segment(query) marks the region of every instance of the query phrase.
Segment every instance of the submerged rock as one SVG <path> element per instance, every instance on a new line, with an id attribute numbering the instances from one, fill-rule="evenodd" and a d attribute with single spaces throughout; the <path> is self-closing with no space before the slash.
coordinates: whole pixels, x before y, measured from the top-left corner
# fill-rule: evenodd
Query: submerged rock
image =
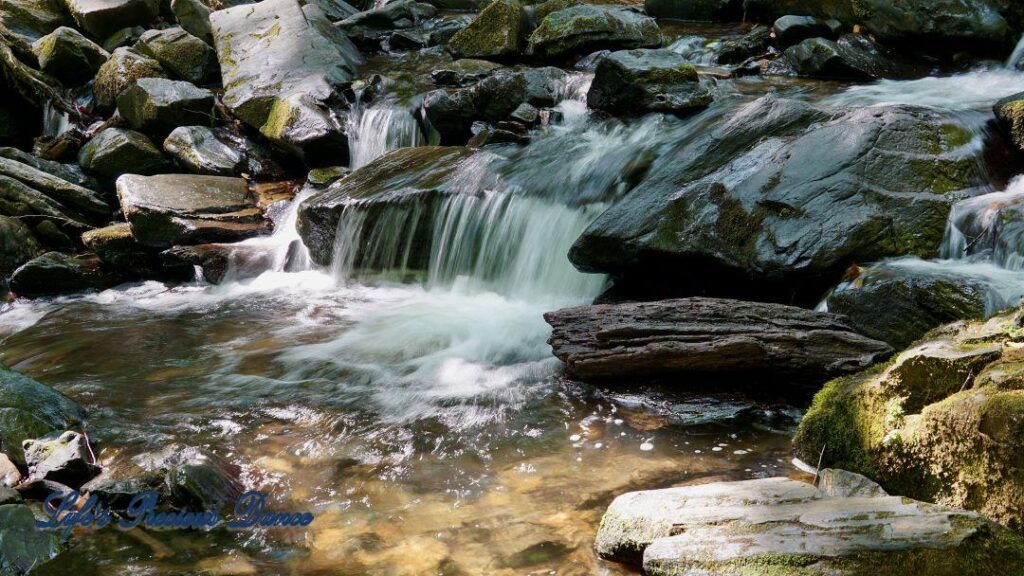
<path id="1" fill-rule="evenodd" d="M 523 47 L 528 27 L 528 20 L 521 4 L 516 0 L 493 0 L 469 25 L 455 34 L 448 43 L 447 48 L 455 58 L 498 58 L 516 56 Z"/>
<path id="2" fill-rule="evenodd" d="M 19 296 L 32 297 L 102 289 L 107 288 L 115 284 L 117 280 L 101 269 L 98 259 L 89 255 L 77 257 L 59 252 L 48 252 L 25 263 L 13 272 L 10 283 L 11 290 Z"/>
<path id="3" fill-rule="evenodd" d="M 165 483 L 169 491 L 170 499 L 175 506 L 192 510 L 216 510 L 233 507 L 237 499 L 242 493 L 243 486 L 239 480 L 240 468 L 213 454 L 196 448 L 186 448 L 176 455 L 171 461 L 165 477 Z"/>
<path id="4" fill-rule="evenodd" d="M 38 243 L 32 235 L 30 230 L 21 220 L 0 215 L 0 279 L 6 278 L 11 272 L 35 256 L 40 250 Z M 0 200 L 0 208 L 2 208 L 2 200 Z"/>
<path id="5" fill-rule="evenodd" d="M 136 130 L 162 138 L 177 127 L 184 125 L 208 125 L 213 123 L 214 96 L 211 91 L 198 88 L 189 82 L 168 80 L 160 78 L 143 78 L 121 93 L 117 100 L 118 110 L 121 116 Z"/>
<path id="6" fill-rule="evenodd" d="M 0 450 L 14 463 L 24 469 L 25 461 L 22 443 L 27 439 L 42 437 L 52 432 L 66 430 L 80 425 L 84 418 L 84 412 L 78 405 L 61 394 L 29 377 L 11 370 L 0 364 Z"/>
<path id="7" fill-rule="evenodd" d="M 1010 136 L 1013 142 L 1019 150 L 1024 151 L 1024 93 L 1010 96 L 1001 100 L 994 105 L 994 112 L 996 117 L 1002 127 Z"/>
<path id="8" fill-rule="evenodd" d="M 660 48 L 662 41 L 661 32 L 653 19 L 628 7 L 584 4 L 570 7 L 553 12 L 544 17 L 530 36 L 526 54 L 540 58 L 557 59 L 586 54 L 603 49 Z"/>
<path id="9" fill-rule="evenodd" d="M 50 480 L 75 488 L 80 486 L 98 474 L 100 470 L 94 461 L 86 439 L 78 432 L 66 431 L 61 433 L 55 433 L 39 439 L 28 439 L 23 442 L 26 464 L 30 478 Z"/>
<path id="10" fill-rule="evenodd" d="M 254 277 L 271 268 L 274 262 L 274 255 L 263 248 L 249 248 L 243 245 L 217 244 L 202 244 L 193 246 L 176 246 L 161 253 L 161 259 L 169 269 L 198 268 L 202 271 L 202 279 L 212 284 L 220 284 L 230 274 L 232 279 L 242 279 Z"/>
<path id="11" fill-rule="evenodd" d="M 163 68 L 182 79 L 195 84 L 202 84 L 216 75 L 217 69 L 216 53 L 206 42 L 178 27 L 159 30 L 150 30 L 141 36 L 135 48 L 140 52 L 158 61 Z"/>
<path id="12" fill-rule="evenodd" d="M 0 574 L 18 576 L 44 566 L 56 557 L 64 548 L 58 531 L 42 531 L 36 528 L 36 518 L 29 506 L 22 504 L 0 504 Z"/>
<path id="13" fill-rule="evenodd" d="M 79 163 L 82 167 L 101 175 L 113 178 L 128 173 L 146 175 L 162 172 L 169 168 L 169 163 L 158 148 L 144 135 L 134 131 L 115 128 L 107 128 L 99 133 L 82 148 L 79 154 Z"/>
<path id="14" fill-rule="evenodd" d="M 933 333 L 931 337 L 894 358 L 890 363 L 880 368 L 830 382 L 817 394 L 793 441 L 799 457 L 816 462 L 824 445 L 823 463 L 868 474 L 889 491 L 952 506 L 967 507 L 1017 531 L 1024 532 L 1024 481 L 1020 473 L 1020 456 L 1024 451 L 1024 382 L 1019 345 L 1022 317 L 1019 310 L 984 321 L 951 324 Z"/>
<path id="15" fill-rule="evenodd" d="M 700 84 L 696 70 L 684 57 L 675 52 L 663 49 L 653 50 L 645 49 L 613 52 L 598 61 L 593 81 L 587 96 L 588 107 L 618 114 L 642 114 L 649 111 L 682 113 L 698 110 L 710 104 L 712 98 L 708 90 Z"/>
<path id="16" fill-rule="evenodd" d="M 77 30 L 67 27 L 61 27 L 33 43 L 33 51 L 37 58 L 41 70 L 56 77 L 62 81 L 74 85 L 83 83 L 91 79 L 110 55 L 106 50 L 83 36 Z"/>
<path id="17" fill-rule="evenodd" d="M 546 313 L 544 318 L 553 328 L 550 343 L 555 355 L 564 361 L 572 374 L 587 380 L 687 374 L 744 374 L 775 378 L 812 380 L 860 370 L 888 356 L 893 351 L 886 344 L 860 335 L 841 321 L 839 316 L 789 306 L 706 298 L 690 298 L 651 302 L 585 306 Z"/>
<path id="18" fill-rule="evenodd" d="M 102 39 L 122 28 L 148 24 L 158 17 L 160 5 L 158 0 L 64 0 L 65 4 L 79 26 L 95 38 Z"/>
<path id="19" fill-rule="evenodd" d="M 872 481 L 843 471 L 823 470 L 821 491 L 807 483 L 780 477 L 626 493 L 613 500 L 602 520 L 595 544 L 600 557 L 643 566 L 644 574 L 667 575 L 733 576 L 739 574 L 825 574 L 844 576 L 871 574 L 910 576 L 917 574 L 969 574 L 977 576 L 999 573 L 999 566 L 1024 562 L 1024 541 L 975 513 L 888 495 L 870 487 Z"/>
<path id="20" fill-rule="evenodd" d="M 116 103 L 117 97 L 133 83 L 142 78 L 165 78 L 166 74 L 158 62 L 131 49 L 122 47 L 114 50 L 110 57 L 99 69 L 96 75 L 93 88 L 96 98 L 96 105 L 103 109 L 112 108 Z"/>

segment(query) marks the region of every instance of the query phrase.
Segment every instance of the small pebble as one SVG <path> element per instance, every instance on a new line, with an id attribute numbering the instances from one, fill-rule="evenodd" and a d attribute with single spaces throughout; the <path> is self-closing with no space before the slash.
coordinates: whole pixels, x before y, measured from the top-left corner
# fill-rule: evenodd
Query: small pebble
<path id="1" fill-rule="evenodd" d="M 649 451 L 653 450 L 654 446 L 651 442 L 645 441 L 640 446 L 640 450 L 643 451 Z"/>

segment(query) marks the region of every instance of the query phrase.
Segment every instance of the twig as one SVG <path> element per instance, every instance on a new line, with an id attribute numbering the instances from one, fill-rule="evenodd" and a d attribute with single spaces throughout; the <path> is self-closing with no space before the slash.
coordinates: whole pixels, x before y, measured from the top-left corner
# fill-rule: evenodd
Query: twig
<path id="1" fill-rule="evenodd" d="M 820 453 L 818 462 L 815 471 L 814 481 L 813 479 L 812 485 L 816 487 L 818 486 L 819 479 L 823 457 L 826 447 L 824 443 Z"/>
<path id="2" fill-rule="evenodd" d="M 91 446 L 91 442 L 88 435 L 88 429 L 87 425 L 83 425 L 83 430 L 82 434 L 85 440 L 87 449 L 88 449 L 91 459 L 91 464 L 96 465 L 97 461 L 96 457 L 93 451 Z"/>

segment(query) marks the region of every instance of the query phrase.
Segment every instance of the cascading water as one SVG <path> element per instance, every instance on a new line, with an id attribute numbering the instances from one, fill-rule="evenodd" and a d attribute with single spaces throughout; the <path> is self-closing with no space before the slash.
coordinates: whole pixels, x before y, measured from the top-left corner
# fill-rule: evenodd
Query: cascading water
<path id="1" fill-rule="evenodd" d="M 349 145 L 351 161 L 351 168 L 355 169 L 365 165 L 389 151 L 404 147 L 419 146 L 426 143 L 419 126 L 409 110 L 387 103 L 366 106 L 356 103 L 349 118 Z"/>

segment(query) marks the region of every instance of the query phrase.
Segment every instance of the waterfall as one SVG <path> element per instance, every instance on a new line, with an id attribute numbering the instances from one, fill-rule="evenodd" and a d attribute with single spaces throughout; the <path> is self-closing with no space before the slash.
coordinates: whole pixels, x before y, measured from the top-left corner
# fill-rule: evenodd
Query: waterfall
<path id="1" fill-rule="evenodd" d="M 56 137 L 68 131 L 71 127 L 70 117 L 65 113 L 59 110 L 48 100 L 43 108 L 43 135 L 49 137 Z"/>
<path id="2" fill-rule="evenodd" d="M 1024 177 L 1017 177 L 1007 186 L 1006 190 L 982 195 L 960 201 L 952 207 L 940 253 L 943 258 L 986 260 L 1007 269 L 1017 271 L 1024 270 Z"/>
<path id="3" fill-rule="evenodd" d="M 387 104 L 364 106 L 358 103 L 353 108 L 348 125 L 351 167 L 355 169 L 365 165 L 387 152 L 403 147 L 419 146 L 426 143 L 414 116 L 406 109 Z"/>
<path id="4" fill-rule="evenodd" d="M 721 47 L 721 42 L 700 36 L 685 36 L 680 38 L 671 44 L 668 49 L 684 57 L 691 65 L 708 67 L 716 65 L 719 51 Z"/>
<path id="5" fill-rule="evenodd" d="M 1022 36 L 1006 63 L 1006 67 L 1012 70 L 1024 70 L 1024 36 Z"/>

